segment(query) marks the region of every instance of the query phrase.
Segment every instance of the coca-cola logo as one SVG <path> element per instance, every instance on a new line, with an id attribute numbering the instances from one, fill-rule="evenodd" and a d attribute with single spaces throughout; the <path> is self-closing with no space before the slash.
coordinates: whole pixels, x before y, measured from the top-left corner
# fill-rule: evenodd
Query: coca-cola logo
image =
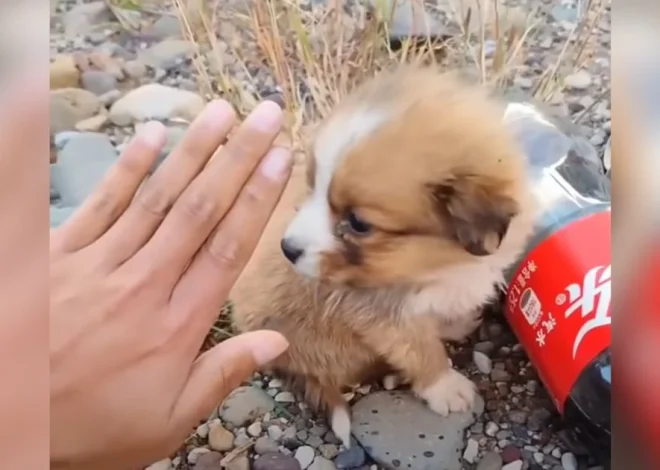
<path id="1" fill-rule="evenodd" d="M 556 304 L 562 307 L 568 300 L 569 304 L 563 316 L 567 319 L 574 315 L 576 311 L 580 310 L 580 318 L 584 321 L 575 338 L 573 346 L 573 359 L 575 359 L 580 346 L 587 335 L 595 329 L 611 325 L 611 265 L 597 266 L 589 270 L 585 275 L 581 283 L 572 283 L 564 289 L 564 293 L 559 294 L 556 299 Z"/>

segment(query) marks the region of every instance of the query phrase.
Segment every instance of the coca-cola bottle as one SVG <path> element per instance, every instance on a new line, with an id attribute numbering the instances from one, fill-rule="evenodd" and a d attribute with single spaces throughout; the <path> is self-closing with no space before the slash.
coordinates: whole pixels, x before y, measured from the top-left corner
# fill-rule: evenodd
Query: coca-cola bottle
<path id="1" fill-rule="evenodd" d="M 595 150 L 574 125 L 557 117 L 541 104 L 522 96 L 508 95 L 506 99 L 505 121 L 513 130 L 527 156 L 529 174 L 538 205 L 536 228 L 524 254 L 506 275 L 505 309 L 507 320 L 524 348 L 561 415 L 592 455 L 610 468 L 611 340 L 611 204 L 610 181 Z"/>

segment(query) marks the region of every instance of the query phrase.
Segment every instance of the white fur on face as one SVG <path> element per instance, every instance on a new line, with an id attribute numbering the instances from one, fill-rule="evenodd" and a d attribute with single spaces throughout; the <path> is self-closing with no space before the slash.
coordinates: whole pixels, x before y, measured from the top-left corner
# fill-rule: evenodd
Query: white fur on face
<path id="1" fill-rule="evenodd" d="M 372 133 L 388 118 L 388 114 L 381 110 L 368 110 L 364 109 L 336 117 L 321 131 L 314 145 L 314 156 L 316 165 L 315 182 L 313 193 L 302 206 L 288 227 L 284 237 L 290 243 L 304 251 L 295 264 L 295 269 L 301 274 L 311 277 L 319 277 L 321 254 L 336 250 L 336 241 L 333 231 L 333 224 L 328 199 L 330 186 L 336 169 L 348 150 L 362 139 Z"/>

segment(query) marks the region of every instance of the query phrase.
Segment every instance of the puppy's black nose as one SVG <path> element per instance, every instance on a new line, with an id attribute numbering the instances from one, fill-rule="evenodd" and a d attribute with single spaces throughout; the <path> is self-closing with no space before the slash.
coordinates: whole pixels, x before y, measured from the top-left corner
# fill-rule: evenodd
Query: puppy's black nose
<path id="1" fill-rule="evenodd" d="M 295 264 L 297 260 L 301 257 L 304 252 L 305 251 L 294 244 L 291 240 L 284 238 L 281 242 L 281 249 L 285 256 L 291 263 Z"/>

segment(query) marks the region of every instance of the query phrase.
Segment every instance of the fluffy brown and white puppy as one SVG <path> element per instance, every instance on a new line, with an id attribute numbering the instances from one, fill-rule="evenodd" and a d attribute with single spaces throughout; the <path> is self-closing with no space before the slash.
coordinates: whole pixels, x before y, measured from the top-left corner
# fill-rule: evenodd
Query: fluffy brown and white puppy
<path id="1" fill-rule="evenodd" d="M 332 429 L 348 448 L 350 441 L 350 415 L 342 394 L 344 388 L 392 372 L 410 383 L 414 392 L 434 411 L 442 415 L 471 408 L 475 398 L 474 383 L 450 367 L 442 339 L 460 339 L 476 327 L 481 308 L 493 297 L 506 269 L 522 251 L 532 228 L 532 200 L 525 175 L 523 156 L 502 123 L 502 110 L 488 99 L 484 91 L 427 68 L 409 66 L 383 73 L 355 90 L 319 126 L 312 140 L 305 172 L 296 169 L 291 182 L 252 259 L 231 294 L 235 305 L 234 321 L 240 330 L 273 329 L 285 334 L 291 347 L 273 366 L 274 372 L 287 376 L 300 386 L 309 405 L 328 411 Z M 300 209 L 293 208 L 302 197 Z"/>

